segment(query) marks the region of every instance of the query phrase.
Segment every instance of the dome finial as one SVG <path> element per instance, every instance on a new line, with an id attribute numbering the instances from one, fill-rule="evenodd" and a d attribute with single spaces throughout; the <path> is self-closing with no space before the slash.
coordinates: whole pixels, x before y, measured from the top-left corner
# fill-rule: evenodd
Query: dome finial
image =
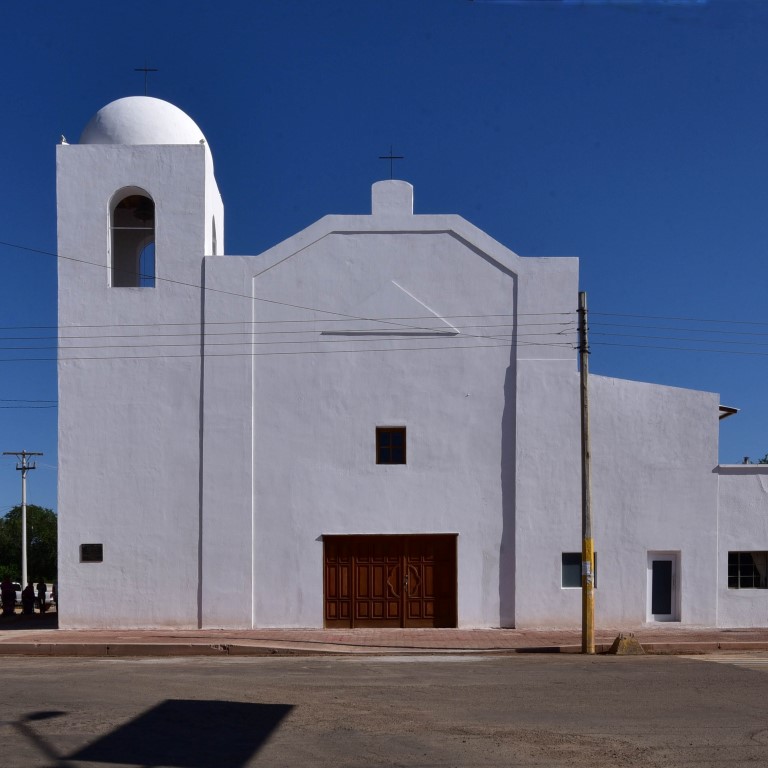
<path id="1" fill-rule="evenodd" d="M 140 72 L 144 72 L 144 95 L 147 96 L 148 94 L 148 72 L 156 72 L 160 71 L 156 68 L 148 68 L 145 61 L 145 66 L 141 68 L 134 68 L 134 71 Z"/>

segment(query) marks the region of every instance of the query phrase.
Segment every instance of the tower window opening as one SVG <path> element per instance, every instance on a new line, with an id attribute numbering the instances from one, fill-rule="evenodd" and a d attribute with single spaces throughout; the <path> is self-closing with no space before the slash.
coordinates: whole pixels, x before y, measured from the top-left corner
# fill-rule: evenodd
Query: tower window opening
<path id="1" fill-rule="evenodd" d="M 142 194 L 129 194 L 121 199 L 113 208 L 111 220 L 111 286 L 116 287 L 155 287 L 155 206 L 151 198 Z"/>

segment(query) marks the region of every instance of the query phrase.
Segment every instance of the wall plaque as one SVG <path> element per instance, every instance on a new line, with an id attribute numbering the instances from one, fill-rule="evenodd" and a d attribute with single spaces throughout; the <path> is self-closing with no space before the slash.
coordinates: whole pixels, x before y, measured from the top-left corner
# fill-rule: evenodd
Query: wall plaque
<path id="1" fill-rule="evenodd" d="M 103 544 L 99 543 L 80 544 L 80 562 L 103 562 Z"/>

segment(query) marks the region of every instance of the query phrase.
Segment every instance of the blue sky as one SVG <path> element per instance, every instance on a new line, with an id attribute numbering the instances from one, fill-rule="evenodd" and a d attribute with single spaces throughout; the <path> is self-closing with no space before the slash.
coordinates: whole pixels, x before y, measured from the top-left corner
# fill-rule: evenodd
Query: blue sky
<path id="1" fill-rule="evenodd" d="M 74 142 L 93 113 L 115 98 L 143 93 L 143 76 L 133 70 L 145 64 L 160 70 L 149 79 L 149 94 L 173 102 L 194 118 L 208 138 L 227 212 L 226 251 L 235 254 L 257 254 L 328 213 L 369 213 L 371 183 L 389 176 L 389 166 L 377 158 L 392 148 L 404 157 L 394 174 L 414 184 L 416 213 L 459 213 L 522 256 L 568 255 L 581 259 L 581 288 L 588 292 L 592 331 L 591 372 L 720 392 L 722 402 L 742 411 L 721 425 L 721 461 L 731 463 L 768 453 L 768 404 L 763 383 L 768 361 L 768 314 L 765 310 L 768 240 L 768 2 L 731 0 L 701 2 L 502 2 L 459 0 L 259 0 L 254 3 L 136 0 L 127 5 L 98 1 L 3 3 L 0 36 L 3 118 L 0 122 L 0 241 L 43 251 L 56 251 L 54 146 L 62 134 Z M 44 451 L 29 479 L 29 502 L 56 508 L 56 407 L 55 337 L 56 258 L 0 244 L 0 348 L 0 449 Z M 0 459 L 0 515 L 19 501 L 21 484 L 12 459 Z"/>

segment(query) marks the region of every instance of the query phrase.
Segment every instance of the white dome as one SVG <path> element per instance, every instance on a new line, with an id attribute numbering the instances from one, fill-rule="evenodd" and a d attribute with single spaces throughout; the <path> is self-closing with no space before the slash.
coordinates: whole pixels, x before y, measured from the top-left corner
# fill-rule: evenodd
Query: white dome
<path id="1" fill-rule="evenodd" d="M 205 137 L 194 121 L 184 112 L 170 103 L 156 98 L 144 96 L 133 96 L 119 99 L 110 103 L 98 111 L 89 122 L 80 136 L 80 144 L 161 145 L 159 144 L 197 144 Z"/>

